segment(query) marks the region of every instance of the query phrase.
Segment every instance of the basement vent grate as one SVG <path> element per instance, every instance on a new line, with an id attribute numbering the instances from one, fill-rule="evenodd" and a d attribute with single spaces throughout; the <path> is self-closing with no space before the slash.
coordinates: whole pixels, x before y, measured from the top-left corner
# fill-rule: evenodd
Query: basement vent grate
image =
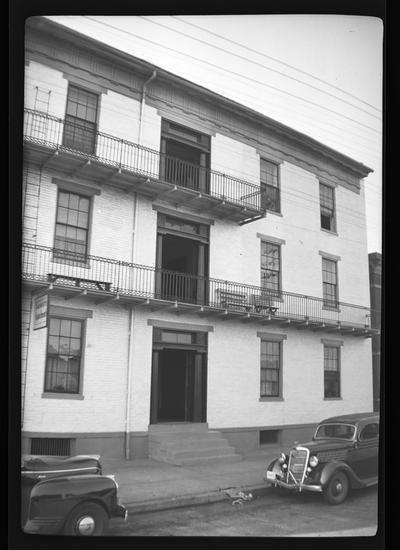
<path id="1" fill-rule="evenodd" d="M 279 436 L 280 430 L 262 430 L 259 432 L 260 440 L 260 445 L 269 444 L 279 443 Z"/>
<path id="2" fill-rule="evenodd" d="M 40 455 L 63 456 L 70 456 L 71 452 L 71 439 L 63 438 L 31 438 L 31 455 Z"/>

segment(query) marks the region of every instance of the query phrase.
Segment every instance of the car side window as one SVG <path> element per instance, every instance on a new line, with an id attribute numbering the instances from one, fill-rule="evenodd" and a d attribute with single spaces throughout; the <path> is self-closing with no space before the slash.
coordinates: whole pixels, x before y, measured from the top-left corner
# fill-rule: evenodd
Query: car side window
<path id="1" fill-rule="evenodd" d="M 370 423 L 372 424 L 367 424 L 362 430 L 360 434 L 360 440 L 369 440 L 378 438 L 379 434 L 379 425 L 376 423 Z"/>

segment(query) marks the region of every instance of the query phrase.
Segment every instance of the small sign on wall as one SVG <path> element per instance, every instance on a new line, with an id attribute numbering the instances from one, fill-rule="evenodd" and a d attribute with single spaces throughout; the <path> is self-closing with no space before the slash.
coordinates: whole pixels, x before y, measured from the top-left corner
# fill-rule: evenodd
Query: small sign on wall
<path id="1" fill-rule="evenodd" d="M 41 294 L 34 297 L 34 318 L 33 329 L 35 330 L 47 327 L 48 309 L 49 298 L 48 294 Z"/>

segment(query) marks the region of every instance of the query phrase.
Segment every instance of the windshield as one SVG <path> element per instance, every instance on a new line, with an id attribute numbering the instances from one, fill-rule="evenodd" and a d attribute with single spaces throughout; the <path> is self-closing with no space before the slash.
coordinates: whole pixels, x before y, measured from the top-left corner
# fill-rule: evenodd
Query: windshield
<path id="1" fill-rule="evenodd" d="M 337 438 L 349 440 L 353 439 L 355 432 L 355 426 L 347 424 L 339 424 L 331 423 L 329 424 L 323 424 L 317 427 L 315 434 L 314 439 L 322 439 Z"/>

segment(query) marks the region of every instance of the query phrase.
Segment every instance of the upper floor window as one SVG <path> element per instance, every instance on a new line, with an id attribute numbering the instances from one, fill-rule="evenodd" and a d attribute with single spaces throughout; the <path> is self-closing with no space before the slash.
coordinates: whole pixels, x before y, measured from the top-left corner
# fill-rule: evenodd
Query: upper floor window
<path id="1" fill-rule="evenodd" d="M 337 276 L 337 261 L 326 258 L 322 258 L 322 268 L 323 290 L 323 304 L 325 307 L 336 308 L 338 307 L 338 299 Z"/>
<path id="2" fill-rule="evenodd" d="M 168 182 L 204 192 L 209 192 L 209 175 L 208 171 L 210 160 L 210 148 L 211 142 L 210 137 L 201 133 L 169 121 L 163 119 L 161 130 L 161 149 L 160 176 Z"/>
<path id="3" fill-rule="evenodd" d="M 320 208 L 321 228 L 332 232 L 336 231 L 335 209 L 335 205 L 334 188 L 324 184 L 320 183 L 319 185 L 320 199 Z"/>
<path id="4" fill-rule="evenodd" d="M 324 398 L 336 398 L 340 397 L 340 348 L 336 346 L 332 346 L 324 345 Z"/>
<path id="5" fill-rule="evenodd" d="M 97 123 L 98 96 L 95 94 L 80 88 L 74 85 L 70 85 L 68 91 L 63 140 L 63 145 L 86 153 L 95 154 Z"/>
<path id="6" fill-rule="evenodd" d="M 261 343 L 261 365 L 260 388 L 260 397 L 280 397 L 281 393 L 281 342 L 262 340 Z"/>
<path id="7" fill-rule="evenodd" d="M 83 321 L 79 320 L 51 317 L 49 321 L 47 353 L 45 373 L 45 378 L 44 391 L 48 392 L 78 394 L 80 390 L 80 380 L 81 358 L 82 343 Z"/>
<path id="8" fill-rule="evenodd" d="M 261 159 L 260 164 L 260 177 L 262 196 L 262 208 L 276 212 L 280 212 L 280 200 L 279 177 L 279 166 L 264 159 Z"/>
<path id="9" fill-rule="evenodd" d="M 263 289 L 267 289 L 273 296 L 279 296 L 281 288 L 280 280 L 281 278 L 281 268 L 280 249 L 280 245 L 264 241 L 261 241 L 261 285 Z"/>
<path id="10" fill-rule="evenodd" d="M 55 238 L 54 245 L 54 255 L 58 258 L 65 258 L 69 260 L 80 261 L 86 261 L 88 244 L 89 213 L 90 201 L 88 197 L 59 189 L 56 216 Z"/>

